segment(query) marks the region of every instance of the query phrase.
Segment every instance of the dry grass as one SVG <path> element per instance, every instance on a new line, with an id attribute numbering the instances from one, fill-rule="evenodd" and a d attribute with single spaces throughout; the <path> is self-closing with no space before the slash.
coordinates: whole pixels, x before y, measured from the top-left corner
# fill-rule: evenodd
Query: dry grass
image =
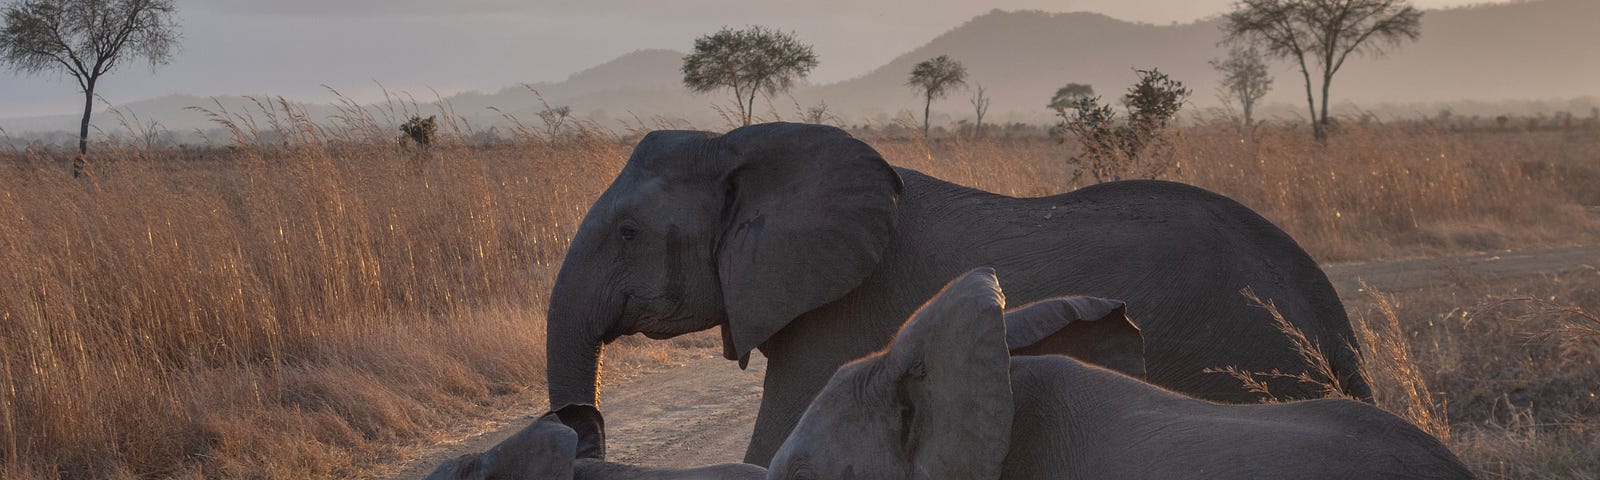
<path id="1" fill-rule="evenodd" d="M 1362 282 L 1357 299 L 1349 304 L 1363 365 L 1362 369 L 1372 388 L 1375 403 L 1443 441 L 1482 478 L 1541 479 L 1595 478 L 1600 475 L 1600 333 L 1600 317 L 1591 313 L 1600 303 L 1600 270 L 1581 273 L 1511 281 L 1489 286 L 1478 278 L 1461 278 L 1450 283 L 1398 294 L 1383 293 Z M 1246 296 L 1270 311 L 1313 371 L 1296 375 L 1247 371 L 1229 366 L 1208 371 L 1232 376 L 1268 401 L 1277 400 L 1266 381 L 1281 378 L 1323 386 L 1328 396 L 1343 396 L 1322 346 L 1311 343 L 1271 306 L 1246 292 Z M 1497 292 L 1514 292 L 1520 296 L 1507 299 Z M 1454 306 L 1465 303 L 1475 306 L 1465 309 Z"/>
<path id="2" fill-rule="evenodd" d="M 241 127 L 239 134 L 271 134 L 287 142 L 250 142 L 185 160 L 145 160 L 167 153 L 105 145 L 90 181 L 73 180 L 46 158 L 7 159 L 0 182 L 0 372 L 0 476 L 103 476 L 350 477 L 377 463 L 393 462 L 403 445 L 424 442 L 468 418 L 493 415 L 501 407 L 542 402 L 544 297 L 578 218 L 618 169 L 630 147 L 611 136 L 579 131 L 555 143 L 531 138 L 510 146 L 475 148 L 457 142 L 422 151 L 404 149 L 389 141 L 334 136 L 307 122 L 290 119 L 270 127 Z"/>
<path id="3" fill-rule="evenodd" d="M 638 132 L 614 133 L 583 124 L 556 137 L 519 125 L 502 144 L 467 143 L 481 133 L 443 113 L 442 137 L 432 149 L 408 149 L 393 141 L 404 107 L 381 119 L 355 108 L 329 122 L 313 123 L 287 105 L 263 102 L 258 112 L 213 112 L 232 129 L 236 142 L 226 148 L 178 151 L 133 144 L 101 144 L 91 180 L 69 179 L 61 157 L 17 151 L 0 158 L 0 410 L 0 477 L 188 477 L 321 478 L 363 476 L 475 421 L 542 402 L 544 298 L 578 219 L 622 164 Z M 1594 241 L 1596 229 L 1581 205 L 1595 205 L 1600 182 L 1592 154 L 1600 138 L 1539 132 L 1486 138 L 1358 124 L 1322 149 L 1291 128 L 1263 131 L 1260 144 L 1244 144 L 1225 127 L 1193 126 L 1178 139 L 1172 177 L 1229 194 L 1284 226 L 1322 260 L 1352 260 L 1477 249 Z M 1498 336 L 1499 320 L 1460 321 L 1450 336 L 1419 338 L 1413 314 L 1401 307 L 1396 321 L 1379 335 L 1404 339 L 1421 376 L 1451 407 L 1447 419 L 1494 427 L 1455 428 L 1455 444 L 1486 459 L 1473 463 L 1486 473 L 1532 455 L 1551 455 L 1550 441 L 1594 437 L 1593 412 L 1578 434 L 1545 426 L 1574 423 L 1550 417 L 1533 401 L 1481 399 L 1483 384 L 1452 375 L 1488 354 L 1448 343 L 1490 342 L 1510 357 L 1523 344 Z M 1063 148 L 1039 137 L 923 140 L 867 136 L 892 162 L 965 184 L 1014 195 L 1043 195 L 1071 189 Z M 669 343 L 626 339 L 607 351 L 608 368 L 660 365 L 685 348 L 709 350 L 717 339 L 699 334 Z M 1542 356 L 1529 383 L 1561 372 Z"/>
<path id="4" fill-rule="evenodd" d="M 1600 311 L 1600 275 L 1593 271 L 1489 284 L 1470 278 L 1452 284 L 1393 294 L 1373 293 L 1351 305 L 1379 405 L 1439 435 L 1483 478 L 1600 478 L 1600 336 L 1594 336 L 1595 311 Z"/>
<path id="5" fill-rule="evenodd" d="M 1600 129 L 1575 132 L 1517 132 L 1458 134 L 1417 127 L 1351 123 L 1325 147 L 1318 146 L 1304 130 L 1276 126 L 1260 130 L 1254 143 L 1243 141 L 1228 124 L 1209 123 L 1184 128 L 1176 142 L 1165 179 L 1194 184 L 1229 196 L 1263 214 L 1292 235 L 1322 263 L 1423 256 L 1539 245 L 1587 243 L 1600 237 L 1596 216 L 1600 207 L 1600 163 L 1593 152 L 1600 150 Z M 931 145 L 916 139 L 869 139 L 891 162 L 960 183 L 1010 195 L 1035 196 L 1074 190 L 1065 148 L 1039 136 L 980 139 L 947 138 Z"/>

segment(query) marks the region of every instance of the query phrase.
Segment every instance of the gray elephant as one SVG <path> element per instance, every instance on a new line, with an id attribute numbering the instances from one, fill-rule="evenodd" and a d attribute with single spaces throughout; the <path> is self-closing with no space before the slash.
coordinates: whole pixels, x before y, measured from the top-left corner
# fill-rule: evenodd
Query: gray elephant
<path id="1" fill-rule="evenodd" d="M 746 126 L 721 135 L 691 131 L 658 131 L 645 135 L 616 179 L 594 203 L 579 226 L 550 294 L 547 342 L 549 405 L 600 404 L 598 392 L 602 346 L 620 336 L 638 333 L 658 339 L 721 327 L 725 356 L 744 365 L 755 348 L 768 359 L 763 397 L 745 462 L 764 466 L 816 393 L 840 365 L 884 347 L 914 309 L 952 277 L 978 266 L 992 266 L 1007 278 L 1018 304 L 1070 294 L 1127 300 L 1144 335 L 1146 377 L 1157 385 L 1220 402 L 1255 402 L 1261 399 L 1229 375 L 1206 373 L 1207 368 L 1233 366 L 1250 371 L 1279 371 L 1292 375 L 1311 370 L 1267 313 L 1239 294 L 1245 288 L 1273 302 L 1286 319 L 1327 350 L 1334 371 L 1355 397 L 1370 395 L 1359 371 L 1351 327 L 1337 294 L 1315 262 L 1282 230 L 1235 201 L 1191 186 L 1161 181 L 1128 181 L 1098 185 L 1051 197 L 1013 198 L 959 186 L 907 169 L 890 167 L 875 150 L 836 127 L 777 123 Z M 1317 398 L 1321 389 L 1274 378 L 1271 391 L 1286 398 Z"/>
<path id="2" fill-rule="evenodd" d="M 442 463 L 425 480 L 724 480 L 752 480 L 765 478 L 766 470 L 758 466 L 743 464 L 726 464 L 687 469 L 657 469 L 618 464 L 597 459 L 602 445 L 603 419 L 597 409 L 587 405 L 573 405 L 545 415 L 485 453 L 466 455 Z M 578 425 L 582 434 L 566 424 Z"/>
<path id="3" fill-rule="evenodd" d="M 912 316 L 887 351 L 843 366 L 817 396 L 774 459 L 768 479 L 903 478 L 1193 479 L 1197 478 L 1392 479 L 1468 479 L 1473 477 L 1445 445 L 1407 422 L 1371 405 L 1340 398 L 1260 405 L 1224 405 L 1183 396 L 1106 369 L 1061 356 L 1009 356 L 1002 310 L 1005 300 L 992 269 L 978 269 L 954 281 Z"/>

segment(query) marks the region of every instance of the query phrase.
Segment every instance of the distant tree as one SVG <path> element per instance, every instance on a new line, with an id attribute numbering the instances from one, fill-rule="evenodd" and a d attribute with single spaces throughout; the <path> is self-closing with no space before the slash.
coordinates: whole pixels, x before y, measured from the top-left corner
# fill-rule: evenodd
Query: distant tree
<path id="1" fill-rule="evenodd" d="M 1092 86 L 1086 84 L 1070 83 L 1057 90 L 1051 99 L 1048 108 L 1059 113 L 1072 108 L 1081 100 L 1095 96 Z"/>
<path id="2" fill-rule="evenodd" d="M 983 119 L 991 103 L 991 99 L 985 95 L 985 90 L 981 84 L 975 84 L 975 92 L 970 102 L 974 107 L 976 116 L 974 132 L 976 136 L 981 137 L 983 132 Z"/>
<path id="3" fill-rule="evenodd" d="M 556 107 L 549 107 L 539 112 L 538 115 L 546 127 L 546 133 L 547 137 L 552 138 L 559 134 L 571 114 L 571 108 L 568 106 L 560 106 Z"/>
<path id="4" fill-rule="evenodd" d="M 744 125 L 748 125 L 752 122 L 755 96 L 759 90 L 773 95 L 791 88 L 796 80 L 804 77 L 819 64 L 811 46 L 801 43 L 793 34 L 757 26 L 741 30 L 724 28 L 715 33 L 694 40 L 693 53 L 685 57 L 682 69 L 685 85 L 694 91 L 703 93 L 725 88 L 733 91 Z"/>
<path id="5" fill-rule="evenodd" d="M 1223 75 L 1220 89 L 1223 102 L 1236 102 L 1241 106 L 1243 131 L 1247 134 L 1254 128 L 1253 113 L 1256 103 L 1269 92 L 1274 79 L 1270 74 L 1261 53 L 1254 47 L 1242 47 L 1234 46 L 1226 59 L 1214 59 L 1209 62 L 1214 69 Z"/>
<path id="6" fill-rule="evenodd" d="M 404 136 L 402 140 L 408 138 L 415 142 L 418 146 L 426 147 L 430 146 L 435 137 L 437 130 L 437 124 L 435 115 L 424 118 L 417 116 L 413 116 L 399 127 Z"/>
<path id="7" fill-rule="evenodd" d="M 1227 43 L 1260 45 L 1272 56 L 1296 61 L 1304 79 L 1314 135 L 1320 141 L 1327 135 L 1329 93 L 1332 79 L 1351 54 L 1381 55 L 1407 41 L 1414 41 L 1420 37 L 1422 12 L 1403 0 L 1240 0 L 1222 25 Z M 1320 114 L 1313 90 L 1312 69 L 1320 74 L 1321 86 Z"/>
<path id="8" fill-rule="evenodd" d="M 807 123 L 816 124 L 823 124 L 826 120 L 828 116 L 828 106 L 825 101 L 819 101 L 817 105 L 807 108 L 805 115 L 805 119 Z"/>
<path id="9" fill-rule="evenodd" d="M 1127 116 L 1126 121 L 1118 122 L 1112 106 L 1103 104 L 1099 96 L 1079 97 L 1065 108 L 1056 109 L 1061 121 L 1049 131 L 1052 137 L 1063 143 L 1069 138 L 1076 138 L 1080 146 L 1080 156 L 1074 159 L 1080 167 L 1075 176 L 1087 172 L 1097 181 L 1112 181 L 1134 176 L 1153 178 L 1165 172 L 1167 164 L 1156 159 L 1164 154 L 1170 145 L 1163 134 L 1192 92 L 1179 81 L 1172 79 L 1157 69 L 1135 70 L 1140 80 L 1128 89 L 1122 99 Z"/>
<path id="10" fill-rule="evenodd" d="M 18 72 L 30 74 L 62 70 L 75 78 L 85 99 L 79 138 L 79 156 L 73 163 L 74 176 L 81 175 L 85 167 L 89 128 L 96 88 L 101 77 L 126 61 L 147 60 L 152 68 L 168 63 L 177 46 L 179 31 L 174 18 L 175 0 L 22 0 L 8 5 L 3 10 L 4 26 L 0 30 L 0 61 Z"/>
<path id="11" fill-rule="evenodd" d="M 960 86 L 964 86 L 967 73 L 965 67 L 958 61 L 952 59 L 945 55 L 940 56 L 918 63 L 914 68 L 908 80 L 907 85 L 919 91 L 925 99 L 924 122 L 924 137 L 929 133 L 929 118 L 932 100 L 945 97 L 950 89 Z"/>

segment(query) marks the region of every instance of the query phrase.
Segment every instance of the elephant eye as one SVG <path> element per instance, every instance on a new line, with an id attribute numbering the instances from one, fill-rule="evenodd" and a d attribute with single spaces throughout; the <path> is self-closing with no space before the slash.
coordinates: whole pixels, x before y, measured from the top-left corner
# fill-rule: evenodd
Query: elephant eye
<path id="1" fill-rule="evenodd" d="M 623 241 L 630 241 L 637 237 L 639 233 L 638 228 L 629 225 L 625 225 L 620 228 L 620 235 Z"/>

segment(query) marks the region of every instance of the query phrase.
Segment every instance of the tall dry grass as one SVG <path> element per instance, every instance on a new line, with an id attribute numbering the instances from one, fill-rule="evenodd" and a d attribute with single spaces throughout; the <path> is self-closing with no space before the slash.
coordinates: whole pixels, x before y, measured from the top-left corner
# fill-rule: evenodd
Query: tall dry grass
<path id="1" fill-rule="evenodd" d="M 515 121 L 498 142 L 474 142 L 484 134 L 445 111 L 441 137 L 431 149 L 405 147 L 394 128 L 415 106 L 376 112 L 350 105 L 340 117 L 315 121 L 284 102 L 263 101 L 251 112 L 210 112 L 235 140 L 217 148 L 177 150 L 130 143 L 99 144 L 90 179 L 68 178 L 64 159 L 32 151 L 5 154 L 0 174 L 0 378 L 0 477 L 352 477 L 403 459 L 412 448 L 511 407 L 535 408 L 543 397 L 543 309 L 553 274 L 581 214 L 620 168 L 639 132 L 613 132 L 583 124 L 554 137 Z M 1377 125 L 1355 126 L 1323 148 L 1295 129 L 1270 129 L 1249 144 L 1225 127 L 1204 124 L 1181 132 L 1171 177 L 1231 195 L 1284 226 L 1323 261 L 1592 241 L 1596 232 L 1582 196 L 1599 176 L 1588 152 L 1600 139 L 1527 133 L 1489 139 Z M 892 162 L 976 187 L 1014 195 L 1042 195 L 1070 190 L 1066 150 L 1040 137 L 951 138 L 934 141 L 866 136 Z M 662 363 L 671 353 L 655 342 L 628 342 L 608 352 L 608 365 Z M 692 339 L 674 345 L 704 348 L 707 342 Z"/>
<path id="2" fill-rule="evenodd" d="M 1418 126 L 1390 126 L 1372 122 L 1349 122 L 1325 147 L 1310 140 L 1306 130 L 1275 125 L 1256 132 L 1254 141 L 1247 141 L 1229 124 L 1214 121 L 1179 130 L 1171 156 L 1158 160 L 1172 164 L 1161 178 L 1200 186 L 1226 195 L 1258 211 L 1291 234 L 1321 262 L 1339 262 L 1559 244 L 1588 243 L 1600 237 L 1596 219 L 1600 209 L 1600 129 L 1571 132 L 1514 132 L 1461 134 Z M 1071 182 L 1070 148 L 1038 136 L 978 138 L 950 138 L 930 143 L 914 138 L 868 138 L 890 161 L 960 183 L 1011 195 L 1034 196 L 1058 193 L 1083 186 Z"/>
<path id="3" fill-rule="evenodd" d="M 554 140 L 529 137 L 505 146 L 473 147 L 456 140 L 423 151 L 393 142 L 388 129 L 332 128 L 297 117 L 290 105 L 264 103 L 253 115 L 218 113 L 239 139 L 234 145 L 182 160 L 161 159 L 167 153 L 120 145 L 99 145 L 91 179 L 71 179 L 49 157 L 10 158 L 0 170 L 0 367 L 0 477 L 205 476 L 295 478 L 353 476 L 469 415 L 487 415 L 498 403 L 542 401 L 544 298 L 573 229 L 590 202 L 620 167 L 630 147 L 612 135 L 581 129 Z"/>

